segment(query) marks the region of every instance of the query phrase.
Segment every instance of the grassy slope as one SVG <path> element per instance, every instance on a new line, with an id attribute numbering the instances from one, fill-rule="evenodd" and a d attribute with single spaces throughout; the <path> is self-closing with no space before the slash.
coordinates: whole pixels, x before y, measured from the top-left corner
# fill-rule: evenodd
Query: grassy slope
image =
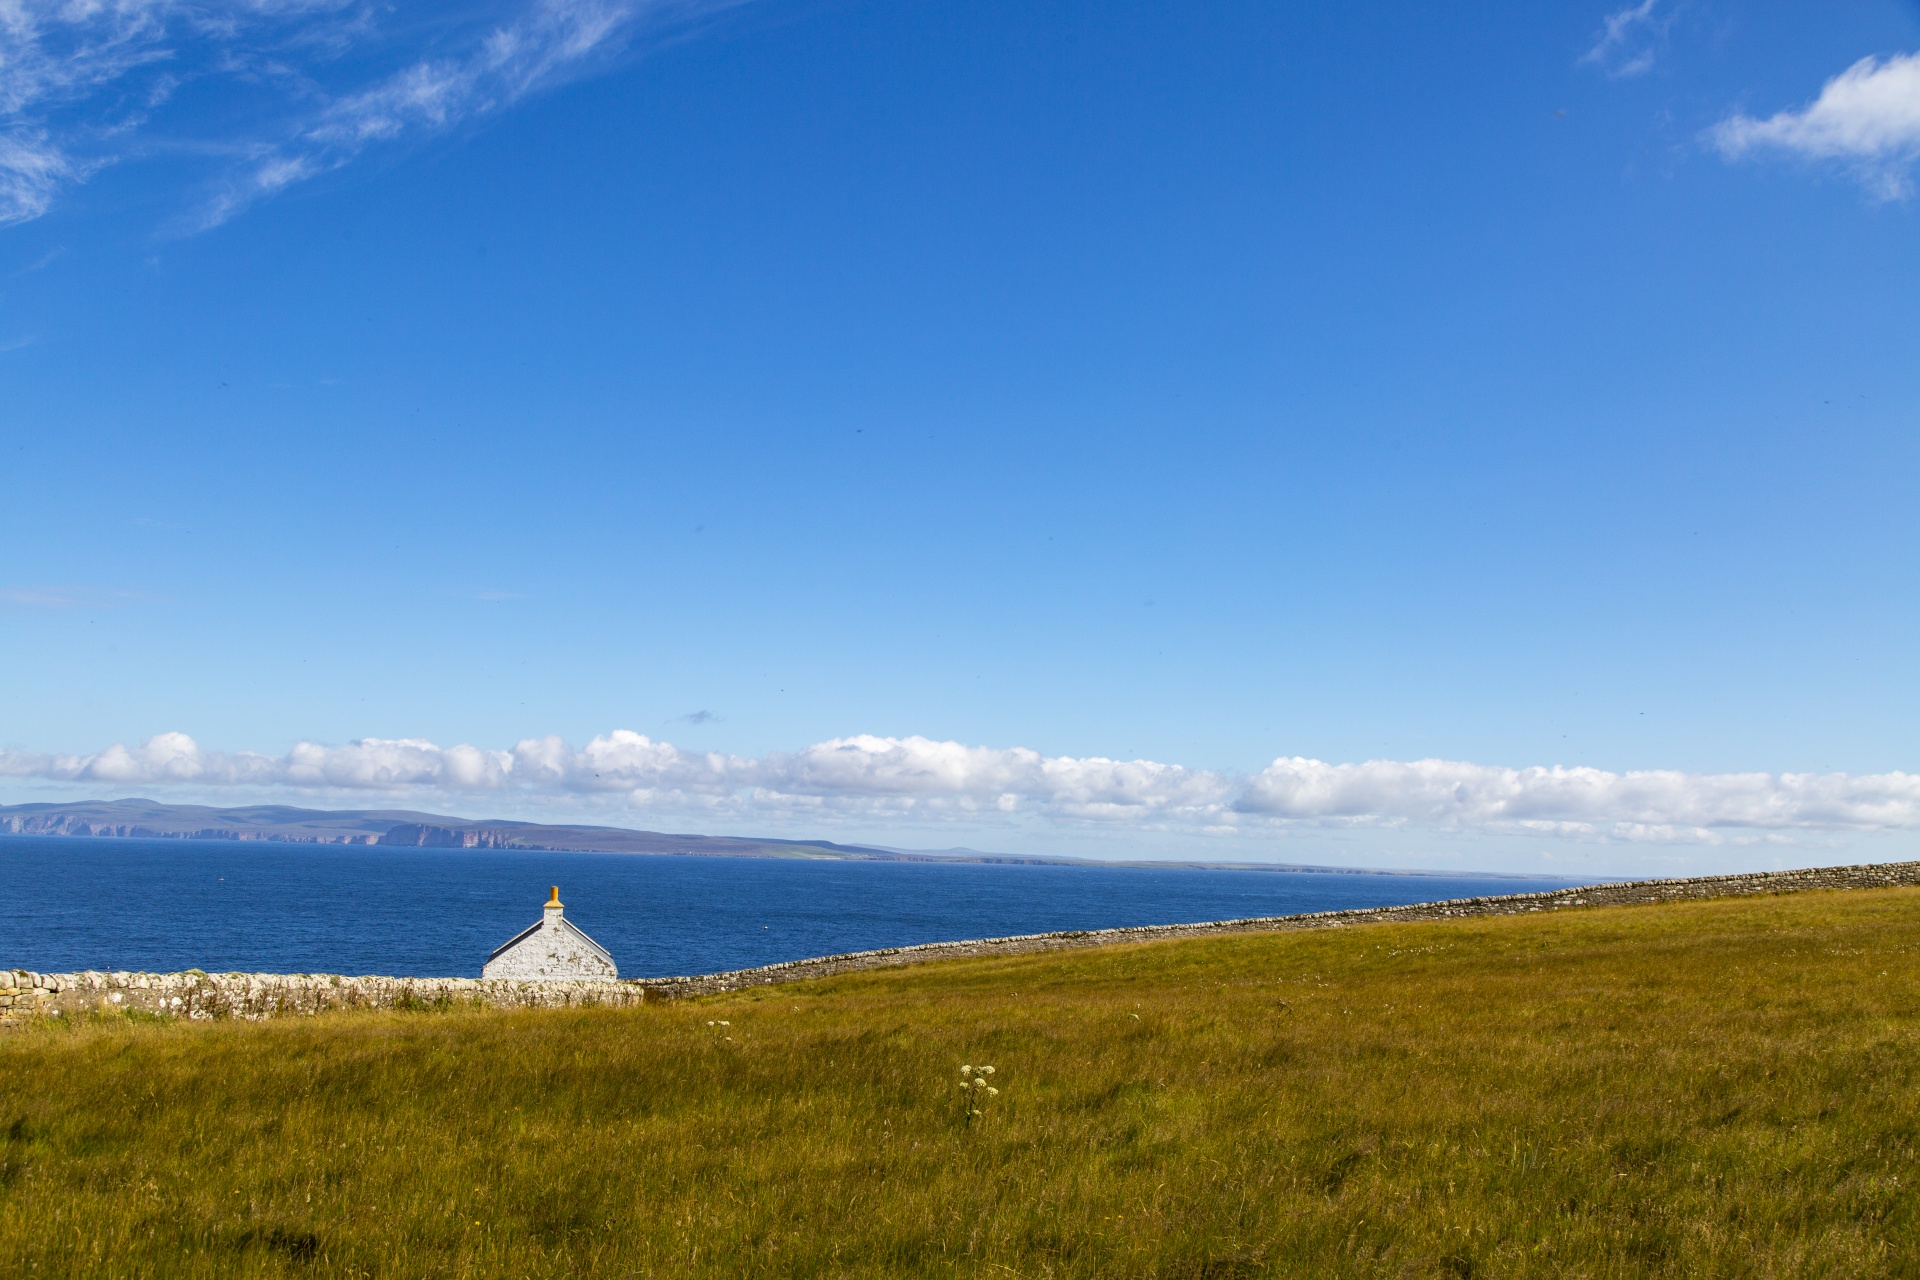
<path id="1" fill-rule="evenodd" d="M 1920 1273 L 1913 1185 L 1920 1180 L 1920 890 L 1891 890 L 1192 941 L 926 966 L 632 1011 L 346 1015 L 249 1025 L 97 1025 L 0 1039 L 0 1275 L 742 1276 L 1863 1275 Z M 957 1087 L 961 1063 L 992 1062 L 1002 1094 L 971 1130 L 962 1123 Z"/>

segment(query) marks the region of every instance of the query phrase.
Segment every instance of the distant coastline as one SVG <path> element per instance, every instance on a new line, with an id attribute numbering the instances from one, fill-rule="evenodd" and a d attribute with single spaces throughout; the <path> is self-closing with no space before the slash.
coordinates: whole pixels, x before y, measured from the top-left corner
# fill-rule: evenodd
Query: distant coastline
<path id="1" fill-rule="evenodd" d="M 659 832 L 613 827 L 480 820 L 403 810 L 317 810 L 278 805 L 219 808 L 131 798 L 116 800 L 0 806 L 0 836 L 203 840 L 325 845 L 644 854 L 707 857 L 758 857 L 860 861 L 1109 866 L 1296 872 L 1449 876 L 1455 873 L 1269 863 L 1107 860 L 985 852 L 968 849 L 918 850 L 789 839 Z M 1522 874 L 1474 873 L 1485 878 L 1521 881 L 1549 878 Z"/>

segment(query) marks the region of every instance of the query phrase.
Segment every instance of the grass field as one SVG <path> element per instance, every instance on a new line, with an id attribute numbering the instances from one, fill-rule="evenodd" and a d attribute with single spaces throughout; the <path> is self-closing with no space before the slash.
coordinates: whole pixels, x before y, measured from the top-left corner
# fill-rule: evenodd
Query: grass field
<path id="1" fill-rule="evenodd" d="M 1920 890 L 1887 890 L 1610 909 L 1539 916 L 1203 939 L 1048 955 L 958 961 L 625 1011 L 347 1014 L 255 1024 L 175 1025 L 109 1019 L 0 1037 L 0 1274 L 8 1276 L 848 1276 L 1106 1277 L 1920 1275 Z M 998 1094 L 966 1116 L 961 1065 L 992 1064 Z"/>

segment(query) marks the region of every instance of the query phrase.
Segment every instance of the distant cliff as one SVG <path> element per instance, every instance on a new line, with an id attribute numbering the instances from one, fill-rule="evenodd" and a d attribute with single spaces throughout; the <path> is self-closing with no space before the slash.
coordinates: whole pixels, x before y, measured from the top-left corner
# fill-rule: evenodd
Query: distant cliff
<path id="1" fill-rule="evenodd" d="M 190 828 L 171 825 L 153 826 L 138 822 L 99 821 L 89 817 L 69 813 L 19 814 L 0 809 L 0 834 L 58 836 L 220 840 L 259 840 L 300 843 L 359 844 L 369 845 L 386 842 L 380 833 L 308 833 L 292 831 L 258 830 L 219 826 Z"/>
<path id="2" fill-rule="evenodd" d="M 0 835 L 256 841 L 310 844 L 647 853 L 720 856 L 767 856 L 875 860 L 916 860 L 932 856 L 827 842 L 662 833 L 611 827 L 553 825 L 492 820 L 479 821 L 410 811 L 325 811 L 273 805 L 230 808 L 167 804 L 142 798 L 110 801 L 0 806 Z"/>
<path id="3" fill-rule="evenodd" d="M 519 842 L 512 833 L 470 826 L 460 828 L 407 822 L 396 826 L 373 842 L 383 846 L 397 846 L 500 849 L 550 846 L 529 846 Z"/>

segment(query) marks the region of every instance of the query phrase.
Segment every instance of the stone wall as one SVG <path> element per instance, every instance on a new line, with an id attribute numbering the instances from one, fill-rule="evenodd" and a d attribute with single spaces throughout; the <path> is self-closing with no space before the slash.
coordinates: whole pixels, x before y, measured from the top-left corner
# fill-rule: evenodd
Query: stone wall
<path id="1" fill-rule="evenodd" d="M 14 1020 L 35 1014 L 62 1015 L 92 1010 L 133 1011 L 199 1020 L 218 1018 L 252 1019 L 346 1008 L 433 1008 L 465 1004 L 495 1007 L 629 1006 L 649 998 L 645 984 L 600 981 L 536 982 L 458 978 L 408 978 L 297 974 L 84 972 L 59 975 L 17 971 L 0 971 L 0 1019 Z"/>
<path id="2" fill-rule="evenodd" d="M 664 997 L 707 994 L 784 981 L 795 981 L 860 970 L 959 957 L 1015 954 L 1134 942 L 1236 933 L 1271 932 L 1506 915 L 1584 907 L 1638 905 L 1670 901 L 1828 889 L 1884 888 L 1920 885 L 1920 861 L 1683 879 L 1638 881 L 1583 886 L 1540 893 L 1477 897 L 1426 903 L 1211 922 L 1063 932 L 917 945 L 795 961 L 735 972 L 675 978 L 641 980 Z"/>
<path id="3" fill-rule="evenodd" d="M 1005 955 L 1174 938 L 1437 920 L 1826 889 L 1884 888 L 1920 885 L 1920 862 L 1901 863 L 1584 886 L 1548 892 L 1472 898 L 1421 904 L 1190 924 L 1064 932 L 889 948 L 698 976 L 607 981 L 547 982 L 498 979 L 354 977 L 333 975 L 101 973 L 51 974 L 0 970 L 0 1022 L 16 1022 L 36 1014 L 65 1016 L 87 1010 L 134 1010 L 171 1017 L 252 1019 L 342 1008 L 426 1008 L 465 1004 L 505 1007 L 633 1006 L 647 1001 L 701 995 L 869 969 L 969 956 Z"/>

